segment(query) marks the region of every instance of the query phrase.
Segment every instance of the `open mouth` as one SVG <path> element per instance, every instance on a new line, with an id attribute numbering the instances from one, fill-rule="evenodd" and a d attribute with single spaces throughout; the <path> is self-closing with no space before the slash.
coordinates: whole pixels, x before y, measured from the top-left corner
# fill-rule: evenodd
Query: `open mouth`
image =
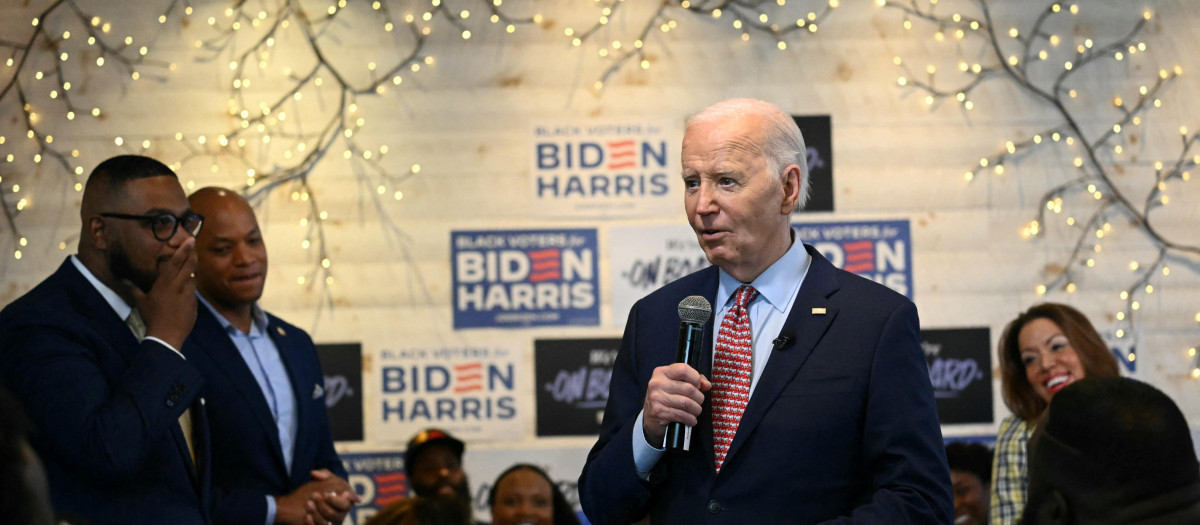
<path id="1" fill-rule="evenodd" d="M 1062 389 L 1069 383 L 1070 379 L 1069 375 L 1064 374 L 1052 377 L 1045 382 L 1045 387 L 1052 393 Z"/>

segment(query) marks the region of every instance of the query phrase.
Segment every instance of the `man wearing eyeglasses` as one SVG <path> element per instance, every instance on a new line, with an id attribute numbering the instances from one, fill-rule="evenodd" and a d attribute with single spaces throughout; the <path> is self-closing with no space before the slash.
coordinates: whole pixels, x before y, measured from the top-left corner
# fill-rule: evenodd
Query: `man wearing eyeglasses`
<path id="1" fill-rule="evenodd" d="M 211 429 L 213 440 L 213 521 L 218 524 L 268 525 L 272 524 L 341 523 L 353 504 L 361 500 L 346 481 L 348 476 L 336 452 L 325 404 L 324 378 L 314 345 L 308 333 L 264 311 L 257 303 L 263 293 L 268 267 L 266 245 L 251 205 L 234 191 L 208 186 L 193 193 L 188 199 L 195 209 L 211 218 L 196 240 L 196 283 L 201 301 L 195 326 L 182 351 L 207 379 L 205 393 L 211 412 Z"/>
<path id="2" fill-rule="evenodd" d="M 208 444 L 199 371 L 179 353 L 196 319 L 194 239 L 204 220 L 192 211 L 176 176 L 166 165 L 147 157 L 124 155 L 104 160 L 89 176 L 82 199 L 79 248 L 49 277 L 0 312 L 0 379 L 20 400 L 38 429 L 31 442 L 45 464 L 53 504 L 59 513 L 79 517 L 94 524 L 170 523 L 208 524 Z"/>

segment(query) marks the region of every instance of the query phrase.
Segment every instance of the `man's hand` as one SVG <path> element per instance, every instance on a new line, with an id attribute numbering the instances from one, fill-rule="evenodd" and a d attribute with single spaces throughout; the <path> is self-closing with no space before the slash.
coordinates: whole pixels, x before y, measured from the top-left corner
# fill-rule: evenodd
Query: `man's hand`
<path id="1" fill-rule="evenodd" d="M 336 523 L 341 524 L 352 505 L 360 502 L 361 498 L 357 495 L 346 481 L 334 475 L 325 469 L 311 471 L 313 480 L 303 485 L 288 495 L 276 497 L 276 524 L 296 525 Z M 314 502 L 315 497 L 323 502 L 319 505 Z M 321 513 L 322 507 L 328 513 Z"/>
<path id="2" fill-rule="evenodd" d="M 196 258 L 194 248 L 195 238 L 188 236 L 169 259 L 158 264 L 157 277 L 148 293 L 131 284 L 127 284 L 133 296 L 146 327 L 146 335 L 158 338 L 173 346 L 177 350 L 182 348 L 184 341 L 192 330 L 196 317 L 197 301 L 194 294 L 195 290 L 194 272 L 196 265 Z"/>
<path id="3" fill-rule="evenodd" d="M 643 430 L 647 443 L 655 447 L 660 447 L 665 436 L 667 423 L 678 422 L 692 426 L 697 424 L 705 394 L 712 386 L 709 380 L 685 363 L 677 363 L 655 369 L 649 382 L 643 409 Z"/>

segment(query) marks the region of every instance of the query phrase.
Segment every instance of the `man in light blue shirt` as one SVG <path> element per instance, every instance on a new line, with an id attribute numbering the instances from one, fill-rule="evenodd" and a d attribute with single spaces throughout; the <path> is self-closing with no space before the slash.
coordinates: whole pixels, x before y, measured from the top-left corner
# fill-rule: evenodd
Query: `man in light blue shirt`
<path id="1" fill-rule="evenodd" d="M 203 208 L 214 217 L 204 235 L 197 238 L 196 290 L 200 299 L 196 327 L 184 350 L 208 380 L 207 399 L 212 412 L 214 511 L 215 523 L 302 524 L 310 517 L 313 523 L 341 523 L 352 505 L 360 500 L 345 480 L 347 475 L 334 449 L 325 406 L 323 377 L 312 340 L 305 332 L 267 313 L 259 305 L 267 271 L 267 253 L 252 207 L 236 192 L 218 188 L 202 188 L 189 197 L 193 207 Z"/>

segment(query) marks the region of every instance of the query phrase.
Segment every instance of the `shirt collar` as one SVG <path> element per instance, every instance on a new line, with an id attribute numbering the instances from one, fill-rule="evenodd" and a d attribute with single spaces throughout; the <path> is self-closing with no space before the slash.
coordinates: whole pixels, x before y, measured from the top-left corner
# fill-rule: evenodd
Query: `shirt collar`
<path id="1" fill-rule="evenodd" d="M 791 229 L 792 243 L 788 250 L 775 262 L 750 283 L 768 303 L 778 311 L 784 313 L 797 289 L 797 284 L 804 278 L 811 263 L 811 259 L 796 231 Z M 743 284 L 720 268 L 719 273 L 719 283 L 716 299 L 719 305 L 727 305 L 738 288 Z"/>
<path id="2" fill-rule="evenodd" d="M 253 321 L 249 335 L 257 335 L 261 333 L 265 333 L 268 325 L 268 320 L 264 310 L 255 302 L 252 306 L 251 316 Z M 199 302 L 211 312 L 218 322 L 227 333 L 241 332 L 221 314 L 197 291 L 196 296 Z"/>
<path id="3" fill-rule="evenodd" d="M 78 260 L 77 255 L 71 255 L 69 258 L 76 268 L 92 285 L 97 290 L 118 316 L 120 319 L 124 320 L 128 318 L 133 308 L 129 305 L 114 291 L 107 286 L 92 274 L 82 262 Z"/>

